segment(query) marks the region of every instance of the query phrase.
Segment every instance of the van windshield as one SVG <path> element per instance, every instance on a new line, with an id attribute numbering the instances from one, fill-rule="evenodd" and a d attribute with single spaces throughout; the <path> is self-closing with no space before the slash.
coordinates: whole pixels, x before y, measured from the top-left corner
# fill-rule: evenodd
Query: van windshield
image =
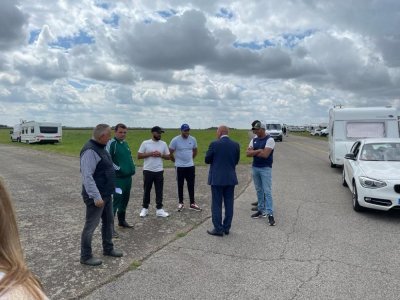
<path id="1" fill-rule="evenodd" d="M 58 133 L 58 127 L 42 126 L 40 126 L 40 133 L 49 133 L 47 134 L 54 133 Z"/>
<path id="2" fill-rule="evenodd" d="M 281 125 L 279 124 L 266 124 L 267 131 L 268 130 L 281 130 Z"/>

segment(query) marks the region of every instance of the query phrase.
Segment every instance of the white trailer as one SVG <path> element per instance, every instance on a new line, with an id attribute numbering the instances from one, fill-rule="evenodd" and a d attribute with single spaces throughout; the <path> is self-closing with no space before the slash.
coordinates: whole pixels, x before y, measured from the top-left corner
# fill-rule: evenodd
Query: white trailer
<path id="1" fill-rule="evenodd" d="M 399 138 L 399 128 L 397 116 L 397 109 L 389 106 L 385 107 L 370 107 L 350 108 L 334 107 L 329 110 L 329 156 L 331 167 L 342 166 L 345 154 L 349 153 L 352 146 L 356 140 L 363 138 Z"/>
<path id="2" fill-rule="evenodd" d="M 15 124 L 17 125 L 14 125 L 12 130 L 10 132 L 10 137 L 12 142 L 20 142 L 21 140 L 21 125 L 19 124 Z"/>
<path id="3" fill-rule="evenodd" d="M 45 122 L 25 121 L 20 124 L 21 126 L 21 134 L 20 141 L 26 143 L 57 143 L 61 141 L 62 137 L 62 128 L 61 123 Z"/>

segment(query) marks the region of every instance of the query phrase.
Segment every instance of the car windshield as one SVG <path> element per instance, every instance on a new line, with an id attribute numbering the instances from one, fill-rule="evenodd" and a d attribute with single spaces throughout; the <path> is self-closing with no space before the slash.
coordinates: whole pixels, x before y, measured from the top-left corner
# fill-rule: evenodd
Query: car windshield
<path id="1" fill-rule="evenodd" d="M 370 143 L 364 145 L 361 152 L 360 160 L 371 161 L 400 161 L 400 143 Z"/>
<path id="2" fill-rule="evenodd" d="M 267 130 L 281 130 L 281 125 L 279 124 L 267 124 Z"/>

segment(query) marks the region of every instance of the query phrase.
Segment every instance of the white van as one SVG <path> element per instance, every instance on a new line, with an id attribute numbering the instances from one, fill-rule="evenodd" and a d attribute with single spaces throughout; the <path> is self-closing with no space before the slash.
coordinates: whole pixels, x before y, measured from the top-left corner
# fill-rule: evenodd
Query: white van
<path id="1" fill-rule="evenodd" d="M 386 107 L 372 107 L 350 108 L 334 107 L 329 110 L 329 156 L 331 167 L 342 166 L 345 154 L 349 153 L 352 146 L 356 140 L 363 138 L 399 138 L 399 128 L 397 116 L 397 109 L 392 107 Z"/>
<path id="2" fill-rule="evenodd" d="M 25 121 L 21 123 L 21 134 L 20 141 L 26 143 L 57 143 L 61 141 L 62 137 L 62 128 L 61 123 L 43 122 L 28 121 L 28 122 Z"/>
<path id="3" fill-rule="evenodd" d="M 281 123 L 277 121 L 267 121 L 265 122 L 266 126 L 266 130 L 269 135 L 276 141 L 283 141 L 283 134 L 282 130 L 283 126 L 282 123 Z"/>
<path id="4" fill-rule="evenodd" d="M 10 137 L 12 142 L 20 142 L 21 140 L 21 125 L 19 124 L 17 124 L 13 126 L 13 130 L 10 131 Z"/>

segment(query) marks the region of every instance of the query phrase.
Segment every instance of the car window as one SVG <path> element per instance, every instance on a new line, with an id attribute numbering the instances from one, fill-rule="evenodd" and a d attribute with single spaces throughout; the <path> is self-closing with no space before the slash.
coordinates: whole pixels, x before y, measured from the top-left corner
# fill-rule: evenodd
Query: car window
<path id="1" fill-rule="evenodd" d="M 350 151 L 352 153 L 356 156 L 357 156 L 359 147 L 360 146 L 360 142 L 358 141 L 359 142 L 355 142 L 352 147 Z"/>
<path id="2" fill-rule="evenodd" d="M 400 143 L 375 143 L 371 144 L 367 144 L 363 147 L 360 159 L 364 160 L 375 161 L 400 161 Z"/>

